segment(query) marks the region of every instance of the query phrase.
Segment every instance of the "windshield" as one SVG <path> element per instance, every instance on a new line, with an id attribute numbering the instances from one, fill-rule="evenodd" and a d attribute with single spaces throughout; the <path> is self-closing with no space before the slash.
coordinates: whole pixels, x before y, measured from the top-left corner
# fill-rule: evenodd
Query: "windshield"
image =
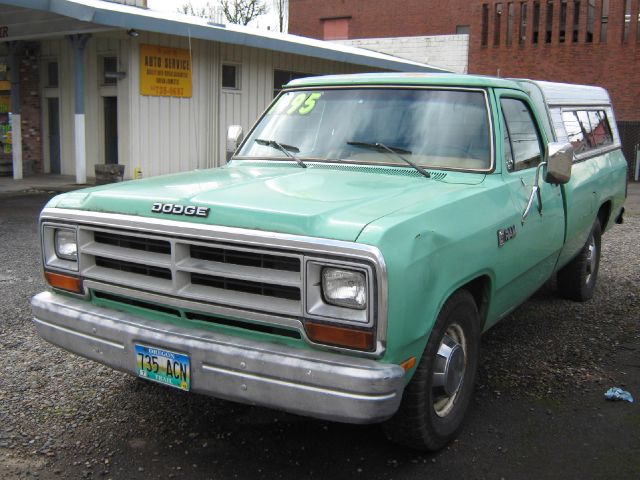
<path id="1" fill-rule="evenodd" d="M 339 89 L 292 91 L 284 93 L 263 117 L 239 152 L 239 158 L 259 158 L 290 159 L 286 152 L 270 146 L 268 142 L 276 142 L 294 151 L 298 159 L 317 161 L 338 161 L 408 165 L 395 151 L 418 166 L 450 168 L 469 170 L 489 170 L 491 166 L 491 145 L 488 115 L 484 92 L 478 91 L 423 89 L 347 88 Z M 381 144 L 388 148 L 371 148 Z"/>

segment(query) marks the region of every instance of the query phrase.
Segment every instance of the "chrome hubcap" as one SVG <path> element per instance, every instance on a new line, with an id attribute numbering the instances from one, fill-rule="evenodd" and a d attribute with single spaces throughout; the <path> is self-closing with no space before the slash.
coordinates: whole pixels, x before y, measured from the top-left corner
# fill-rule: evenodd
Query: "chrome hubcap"
<path id="1" fill-rule="evenodd" d="M 585 283 L 589 284 L 594 273 L 596 268 L 597 262 L 597 247 L 595 243 L 595 239 L 593 235 L 590 237 L 589 244 L 587 249 L 586 276 Z"/>
<path id="2" fill-rule="evenodd" d="M 434 411 L 438 416 L 443 417 L 447 415 L 454 406 L 455 400 L 462 385 L 466 367 L 466 339 L 462 329 L 458 324 L 453 324 L 448 328 L 443 337 L 439 346 L 434 362 L 432 386 L 434 391 Z"/>

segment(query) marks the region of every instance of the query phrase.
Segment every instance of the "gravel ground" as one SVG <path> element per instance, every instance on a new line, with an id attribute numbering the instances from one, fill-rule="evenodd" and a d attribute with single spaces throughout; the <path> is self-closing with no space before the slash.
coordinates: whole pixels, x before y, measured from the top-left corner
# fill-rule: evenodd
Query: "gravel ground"
<path id="1" fill-rule="evenodd" d="M 640 216 L 631 216 L 604 237 L 599 283 L 594 300 L 581 304 L 557 299 L 552 282 L 483 337 L 481 366 L 475 405 L 462 437 L 442 452 L 430 456 L 408 452 L 387 443 L 377 426 L 353 426 L 323 422 L 255 407 L 244 406 L 148 384 L 69 354 L 39 339 L 31 322 L 29 299 L 43 288 L 35 217 L 48 196 L 33 194 L 0 198 L 0 283 L 3 299 L 0 309 L 0 349 L 3 367 L 0 374 L 0 478 L 351 478 L 359 476 L 370 478 L 602 478 L 613 474 L 620 478 L 640 478 L 640 415 L 637 402 L 640 398 L 640 258 L 639 254 Z M 603 402 L 602 393 L 612 384 L 629 389 L 637 400 L 635 404 Z"/>

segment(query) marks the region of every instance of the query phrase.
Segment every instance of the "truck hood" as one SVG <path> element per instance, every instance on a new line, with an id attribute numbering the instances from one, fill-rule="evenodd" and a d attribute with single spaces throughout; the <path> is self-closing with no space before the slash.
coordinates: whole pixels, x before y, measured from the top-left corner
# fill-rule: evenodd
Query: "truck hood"
<path id="1" fill-rule="evenodd" d="M 225 167 L 112 184 L 64 194 L 53 199 L 48 207 L 142 216 L 303 235 L 353 241 L 367 224 L 412 203 L 442 195 L 444 189 L 461 188 L 464 183 L 480 183 L 485 175 L 463 173 L 453 184 L 413 175 L 412 170 L 404 167 L 356 167 L 352 165 L 311 164 L 305 169 L 290 163 L 237 161 Z M 189 217 L 182 215 L 155 213 L 151 211 L 153 203 L 164 203 L 210 207 L 208 218 Z"/>

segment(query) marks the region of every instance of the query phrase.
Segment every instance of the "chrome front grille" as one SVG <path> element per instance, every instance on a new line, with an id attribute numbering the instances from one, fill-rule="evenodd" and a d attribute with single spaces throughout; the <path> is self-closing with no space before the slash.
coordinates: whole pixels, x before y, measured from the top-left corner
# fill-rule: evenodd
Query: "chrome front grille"
<path id="1" fill-rule="evenodd" d="M 80 273 L 86 279 L 199 302 L 299 317 L 303 315 L 302 298 L 303 279 L 302 268 L 303 263 L 301 254 L 213 241 L 209 242 L 176 237 L 167 237 L 132 231 L 102 229 L 98 227 L 80 226 L 78 233 L 80 260 Z"/>

